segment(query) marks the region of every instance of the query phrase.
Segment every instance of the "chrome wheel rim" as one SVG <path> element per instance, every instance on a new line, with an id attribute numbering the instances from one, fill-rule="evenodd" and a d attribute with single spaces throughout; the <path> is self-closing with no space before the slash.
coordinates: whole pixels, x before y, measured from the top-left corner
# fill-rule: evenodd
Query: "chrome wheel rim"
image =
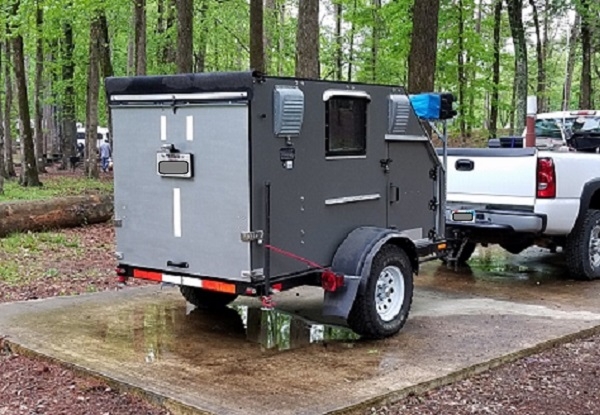
<path id="1" fill-rule="evenodd" d="M 590 265 L 594 268 L 600 267 L 600 225 L 597 225 L 592 228 L 590 236 L 589 245 L 589 253 Z"/>
<path id="2" fill-rule="evenodd" d="M 382 270 L 376 282 L 375 299 L 377 314 L 383 321 L 388 322 L 392 320 L 399 314 L 404 300 L 405 290 L 404 278 L 400 269 L 395 266 L 388 266 Z"/>

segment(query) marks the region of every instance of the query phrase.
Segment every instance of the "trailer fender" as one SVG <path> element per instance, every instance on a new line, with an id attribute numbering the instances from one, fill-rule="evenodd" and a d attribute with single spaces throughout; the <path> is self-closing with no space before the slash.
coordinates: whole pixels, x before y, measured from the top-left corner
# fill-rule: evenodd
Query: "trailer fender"
<path id="1" fill-rule="evenodd" d="M 360 286 L 365 284 L 371 267 L 372 260 L 382 247 L 387 244 L 394 244 L 404 249 L 409 257 L 414 273 L 418 273 L 419 262 L 416 248 L 413 241 L 401 232 L 396 230 L 374 227 L 361 227 L 352 231 L 339 246 L 332 260 L 332 271 L 343 274 L 345 278 L 344 286 L 334 292 L 325 291 L 324 300 L 323 315 L 347 319 Z"/>

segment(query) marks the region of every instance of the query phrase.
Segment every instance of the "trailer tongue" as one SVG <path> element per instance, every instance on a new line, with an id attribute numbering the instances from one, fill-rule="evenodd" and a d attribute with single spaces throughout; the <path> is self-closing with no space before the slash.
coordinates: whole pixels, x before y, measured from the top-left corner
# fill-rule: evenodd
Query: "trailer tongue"
<path id="1" fill-rule="evenodd" d="M 273 293 L 306 284 L 325 288 L 324 314 L 344 318 L 352 329 L 364 336 L 378 338 L 395 335 L 405 323 L 412 303 L 413 277 L 418 271 L 420 257 L 436 256 L 445 246 L 442 208 L 444 171 L 433 147 L 402 88 L 396 87 L 268 77 L 251 72 L 109 78 L 105 81 L 113 119 L 115 187 L 115 221 L 119 278 L 141 278 L 179 285 L 184 298 L 198 307 L 223 307 L 240 295 L 261 296 L 265 306 L 270 306 Z"/>

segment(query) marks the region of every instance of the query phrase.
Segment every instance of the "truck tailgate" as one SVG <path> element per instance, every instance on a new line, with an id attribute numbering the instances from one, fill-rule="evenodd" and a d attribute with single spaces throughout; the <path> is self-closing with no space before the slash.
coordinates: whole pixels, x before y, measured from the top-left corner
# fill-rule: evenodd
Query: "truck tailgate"
<path id="1" fill-rule="evenodd" d="M 518 207 L 533 207 L 535 202 L 536 187 L 537 150 L 532 148 L 498 149 L 453 148 L 448 150 L 447 181 L 447 202 L 451 205 L 458 203 L 481 205 L 483 207 L 495 206 Z M 442 156 L 442 152 L 438 149 L 438 155 Z"/>

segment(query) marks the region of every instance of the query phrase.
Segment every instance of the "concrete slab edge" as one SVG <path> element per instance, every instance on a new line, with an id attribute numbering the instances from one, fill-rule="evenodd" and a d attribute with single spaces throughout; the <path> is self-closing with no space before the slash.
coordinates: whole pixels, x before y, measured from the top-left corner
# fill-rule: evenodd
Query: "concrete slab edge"
<path id="1" fill-rule="evenodd" d="M 531 355 L 577 340 L 595 335 L 600 333 L 600 324 L 593 327 L 542 342 L 527 348 L 455 371 L 447 375 L 394 391 L 351 405 L 324 412 L 323 415 L 362 415 L 365 410 L 375 406 L 392 405 L 410 395 L 420 395 L 430 390 L 450 384 Z M 114 390 L 121 392 L 125 392 L 171 411 L 175 415 L 219 415 L 193 407 L 176 400 L 114 378 L 100 372 L 41 353 L 23 346 L 5 337 L 1 337 L 5 349 L 7 346 L 10 352 L 51 362 L 71 370 L 81 376 L 98 380 L 104 382 Z"/>
<path id="2" fill-rule="evenodd" d="M 114 390 L 120 392 L 129 394 L 166 409 L 175 415 L 218 415 L 214 413 L 205 411 L 195 408 L 173 399 L 117 379 L 112 378 L 109 376 L 100 372 L 50 356 L 25 347 L 5 337 L 0 337 L 4 345 L 4 348 L 8 348 L 9 352 L 25 356 L 39 359 L 60 365 L 60 366 L 73 371 L 80 376 L 90 379 L 94 379 L 105 383 Z"/>
<path id="3" fill-rule="evenodd" d="M 525 357 L 536 354 L 554 347 L 572 342 L 581 339 L 600 334 L 600 324 L 599 325 L 542 342 L 530 347 L 480 363 L 473 365 L 437 378 L 398 390 L 383 394 L 373 398 L 354 404 L 325 412 L 323 415 L 363 415 L 364 411 L 376 406 L 387 406 L 392 405 L 409 396 L 422 394 L 433 389 L 451 384 L 500 366 L 513 362 Z"/>

